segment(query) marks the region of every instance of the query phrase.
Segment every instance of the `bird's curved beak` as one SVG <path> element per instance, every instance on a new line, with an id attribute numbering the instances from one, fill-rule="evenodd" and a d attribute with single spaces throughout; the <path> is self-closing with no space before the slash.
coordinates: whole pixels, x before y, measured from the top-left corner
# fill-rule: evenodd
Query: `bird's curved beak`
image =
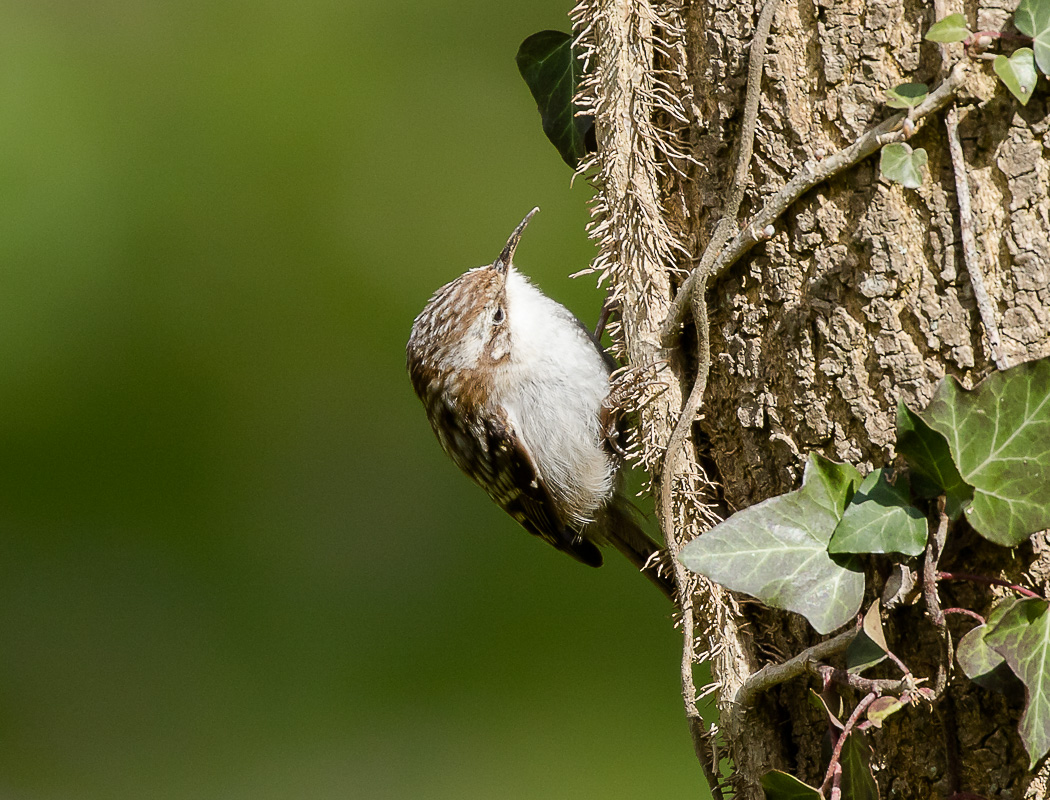
<path id="1" fill-rule="evenodd" d="M 505 274 L 511 264 L 514 253 L 524 230 L 533 215 L 539 211 L 539 207 L 535 207 L 529 212 L 513 231 L 500 255 L 492 266 L 498 272 Z"/>

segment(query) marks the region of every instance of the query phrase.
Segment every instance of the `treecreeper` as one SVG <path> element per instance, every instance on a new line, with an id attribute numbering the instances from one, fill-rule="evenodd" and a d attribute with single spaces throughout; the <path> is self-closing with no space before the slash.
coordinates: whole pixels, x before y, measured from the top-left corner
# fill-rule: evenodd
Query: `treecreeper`
<path id="1" fill-rule="evenodd" d="M 527 530 L 586 565 L 598 568 L 603 561 L 599 545 L 612 545 L 674 601 L 674 587 L 661 569 L 660 547 L 637 524 L 633 507 L 622 491 L 622 459 L 615 443 L 617 404 L 611 400 L 611 373 L 614 365 L 585 326 L 566 307 L 547 297 L 513 266 L 513 256 L 524 229 L 538 209 L 533 209 L 515 229 L 498 257 L 491 264 L 474 268 L 437 290 L 414 322 L 406 350 L 410 379 L 441 446 L 460 469 Z"/>

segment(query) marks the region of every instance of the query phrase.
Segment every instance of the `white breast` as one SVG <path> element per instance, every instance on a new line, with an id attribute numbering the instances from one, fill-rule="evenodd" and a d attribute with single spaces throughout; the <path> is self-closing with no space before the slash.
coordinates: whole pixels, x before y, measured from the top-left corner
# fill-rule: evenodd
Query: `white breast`
<path id="1" fill-rule="evenodd" d="M 507 316 L 511 326 L 511 356 L 502 367 L 499 401 L 506 410 L 509 420 L 535 461 L 544 483 L 574 528 L 584 526 L 613 493 L 616 465 L 601 444 L 599 410 L 609 391 L 608 370 L 603 357 L 581 325 L 565 307 L 546 297 L 511 267 L 507 279 Z"/>

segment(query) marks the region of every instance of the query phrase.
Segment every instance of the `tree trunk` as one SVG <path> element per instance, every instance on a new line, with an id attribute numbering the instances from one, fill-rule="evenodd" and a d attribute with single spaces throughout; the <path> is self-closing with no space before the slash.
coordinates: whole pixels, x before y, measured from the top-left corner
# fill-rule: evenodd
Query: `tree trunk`
<path id="1" fill-rule="evenodd" d="M 638 0 L 585 0 L 572 12 L 588 75 L 582 94 L 595 116 L 598 141 L 594 235 L 601 247 L 594 268 L 607 279 L 620 314 L 613 336 L 629 364 L 655 373 L 639 403 L 639 459 L 652 476 L 661 521 L 672 552 L 710 526 L 718 509 L 737 510 L 799 486 L 804 459 L 811 450 L 867 471 L 893 461 L 897 400 L 922 408 L 945 374 L 972 385 L 996 367 L 961 244 L 956 177 L 946 134 L 946 113 L 956 113 L 970 192 L 976 249 L 1005 360 L 1011 364 L 1050 355 L 1050 163 L 1045 80 L 1024 108 L 995 80 L 988 61 L 968 60 L 961 46 L 923 42 L 923 33 L 943 13 L 966 12 L 973 30 L 1004 28 L 1017 0 L 1005 0 L 1006 9 L 951 0 L 939 14 L 919 0 L 781 0 L 766 50 L 755 147 L 735 235 L 792 177 L 849 145 L 895 111 L 886 107 L 884 90 L 906 82 L 926 82 L 933 90 L 961 60 L 966 80 L 946 110 L 925 117 L 909 144 L 930 154 L 923 184 L 914 191 L 880 178 L 877 154 L 817 185 L 790 204 L 745 256 L 707 287 L 711 366 L 707 387 L 687 445 L 663 456 L 699 369 L 697 326 L 689 322 L 673 350 L 662 350 L 660 332 L 682 279 L 698 262 L 730 196 L 744 104 L 748 51 L 762 4 L 727 0 L 685 3 Z M 758 778 L 774 767 L 819 786 L 828 760 L 821 752 L 827 722 L 806 700 L 813 678 L 797 677 L 744 710 L 735 700 L 740 685 L 759 667 L 794 655 L 819 639 L 800 616 L 760 608 L 692 575 L 696 652 L 711 659 L 720 713 L 720 733 L 740 797 L 762 797 Z M 1039 797 L 1046 791 L 1046 768 L 1033 775 L 1016 730 L 1021 706 L 953 675 L 946 695 L 931 709 L 908 707 L 872 736 L 873 768 L 884 797 L 927 798 L 965 791 L 989 797 Z M 960 543 L 947 557 L 1044 587 L 1050 568 L 1046 536 L 1012 552 L 977 539 Z M 932 627 L 918 611 L 903 610 L 888 620 L 891 645 L 917 675 L 933 675 L 939 646 Z M 959 590 L 959 601 L 985 613 L 992 595 Z M 695 714 L 688 670 L 684 670 L 687 715 Z M 956 638 L 970 626 L 952 621 Z"/>

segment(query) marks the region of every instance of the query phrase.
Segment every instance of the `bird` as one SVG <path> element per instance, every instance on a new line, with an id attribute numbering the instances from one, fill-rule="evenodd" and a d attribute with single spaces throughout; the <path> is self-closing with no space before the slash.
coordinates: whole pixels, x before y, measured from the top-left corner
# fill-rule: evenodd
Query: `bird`
<path id="1" fill-rule="evenodd" d="M 610 397 L 610 376 L 615 364 L 588 330 L 566 307 L 546 296 L 513 266 L 513 258 L 524 229 L 539 208 L 533 208 L 512 232 L 500 255 L 490 264 L 471 269 L 437 290 L 414 321 L 406 348 L 410 381 L 443 450 L 455 464 L 526 530 L 587 566 L 598 567 L 604 562 L 599 545 L 612 545 L 674 602 L 677 592 L 661 569 L 663 549 L 638 526 L 635 509 L 622 491 L 622 451 L 614 440 L 618 410 Z"/>

